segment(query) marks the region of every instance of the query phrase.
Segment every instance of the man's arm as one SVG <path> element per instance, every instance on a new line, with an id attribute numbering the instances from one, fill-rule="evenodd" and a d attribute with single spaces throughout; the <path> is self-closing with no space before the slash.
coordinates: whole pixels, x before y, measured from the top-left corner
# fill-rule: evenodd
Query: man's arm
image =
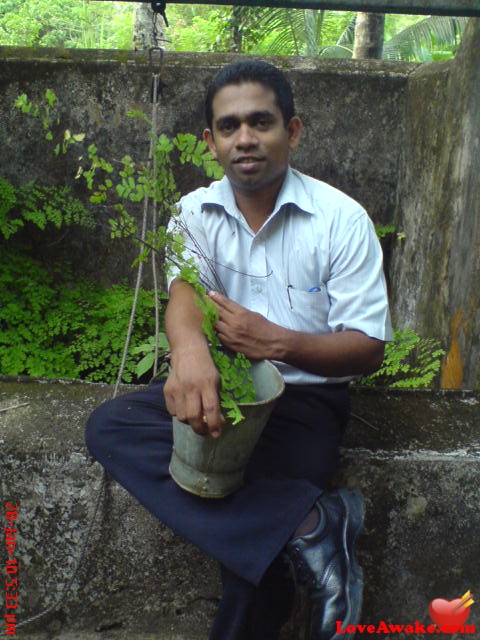
<path id="1" fill-rule="evenodd" d="M 250 311 L 216 292 L 210 292 L 209 296 L 216 303 L 219 313 L 219 320 L 216 326 L 218 335 L 223 344 L 233 350 L 242 352 L 251 359 L 266 359 L 280 361 L 321 376 L 336 377 L 370 373 L 378 369 L 382 362 L 384 351 L 384 342 L 370 337 L 359 331 L 350 330 L 322 335 L 315 335 L 287 329 L 269 321 L 260 314 Z"/>
<path id="2" fill-rule="evenodd" d="M 175 279 L 170 288 L 170 297 L 167 307 L 165 318 L 166 331 L 171 350 L 171 370 L 164 388 L 164 393 L 168 411 L 183 422 L 188 422 L 196 432 L 202 435 L 220 435 L 220 430 L 225 421 L 221 414 L 218 393 L 220 382 L 219 374 L 211 358 L 207 341 L 202 329 L 203 314 L 195 302 L 195 293 L 192 287 L 181 279 Z M 206 423 L 203 419 L 205 415 Z"/>

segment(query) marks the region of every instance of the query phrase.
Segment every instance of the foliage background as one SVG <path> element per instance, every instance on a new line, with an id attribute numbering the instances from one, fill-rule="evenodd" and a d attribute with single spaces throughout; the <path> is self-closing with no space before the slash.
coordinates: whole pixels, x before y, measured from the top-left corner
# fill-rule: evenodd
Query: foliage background
<path id="1" fill-rule="evenodd" d="M 292 55 L 338 57 L 352 57 L 355 13 L 351 12 L 208 5 L 168 4 L 167 13 L 170 27 L 166 31 L 166 48 L 178 51 L 201 51 L 238 52 L 260 55 Z M 81 48 L 132 49 L 134 13 L 138 3 L 86 0 L 3 0 L 0 9 L 0 45 Z M 396 14 L 386 14 L 384 37 L 384 58 L 425 61 L 452 57 L 458 47 L 466 20 L 446 17 L 430 17 Z"/>
<path id="2" fill-rule="evenodd" d="M 38 46 L 51 47 L 60 46 L 70 48 L 107 48 L 130 49 L 132 45 L 133 13 L 134 7 L 133 3 L 111 2 L 95 2 L 88 0 L 72 0 L 67 2 L 63 0 L 2 0 L 0 8 L 0 44 L 15 46 Z"/>
<path id="3" fill-rule="evenodd" d="M 0 288 L 1 292 L 0 319 L 0 374 L 14 376 L 22 374 L 35 377 L 58 378 L 79 378 L 90 381 L 115 382 L 120 366 L 133 296 L 132 289 L 123 283 L 107 288 L 72 273 L 67 263 L 48 265 L 29 256 L 29 247 L 6 242 L 1 248 L 0 261 Z M 139 298 L 131 348 L 127 359 L 123 382 L 130 382 L 137 379 L 136 370 L 138 359 L 133 350 L 145 341 L 154 331 L 154 292 L 141 290 Z"/>

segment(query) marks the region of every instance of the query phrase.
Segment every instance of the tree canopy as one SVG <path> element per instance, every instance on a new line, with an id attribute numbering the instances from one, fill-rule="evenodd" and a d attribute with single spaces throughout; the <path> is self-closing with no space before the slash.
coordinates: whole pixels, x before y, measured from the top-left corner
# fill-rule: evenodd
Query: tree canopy
<path id="1" fill-rule="evenodd" d="M 0 44 L 16 46 L 40 46 L 51 47 L 58 46 L 70 48 L 99 48 L 128 49 L 132 48 L 133 19 L 134 4 L 122 2 L 97 2 L 89 0 L 73 0 L 69 2 L 62 0 L 2 0 L 0 8 Z"/>
<path id="2" fill-rule="evenodd" d="M 166 31 L 168 49 L 180 51 L 210 51 L 233 52 L 262 55 L 295 55 L 317 57 L 352 57 L 356 14 L 352 12 L 300 9 L 282 9 L 255 7 L 176 4 L 168 4 L 167 11 L 170 26 Z M 18 46 L 58 46 L 72 48 L 132 49 L 135 2 L 101 2 L 94 0 L 71 0 L 67 3 L 63 0 L 3 0 L 0 9 L 0 44 Z M 457 49 L 467 19 L 437 16 L 431 17 L 387 14 L 385 18 L 383 57 L 400 60 L 432 60 L 452 57 Z"/>

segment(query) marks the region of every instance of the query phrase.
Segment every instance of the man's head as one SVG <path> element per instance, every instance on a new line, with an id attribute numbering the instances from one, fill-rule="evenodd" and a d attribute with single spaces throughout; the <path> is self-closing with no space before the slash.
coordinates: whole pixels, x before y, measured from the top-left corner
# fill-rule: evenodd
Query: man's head
<path id="1" fill-rule="evenodd" d="M 272 205 L 284 179 L 288 167 L 290 152 L 297 146 L 302 126 L 300 119 L 295 115 L 291 89 L 285 77 L 278 69 L 267 63 L 247 61 L 228 66 L 215 77 L 209 90 L 207 100 L 207 117 L 210 126 L 205 130 L 203 136 L 212 152 L 224 169 L 237 197 L 241 193 L 258 195 L 261 191 L 263 195 L 270 194 Z"/>
<path id="2" fill-rule="evenodd" d="M 295 114 L 294 100 L 291 86 L 283 73 L 273 65 L 262 61 L 250 60 L 231 64 L 221 70 L 212 80 L 208 89 L 205 104 L 205 111 L 207 126 L 211 131 L 213 122 L 213 101 L 216 94 L 224 87 L 228 85 L 239 85 L 247 82 L 258 83 L 273 91 L 277 105 L 282 113 L 285 128 Z"/>

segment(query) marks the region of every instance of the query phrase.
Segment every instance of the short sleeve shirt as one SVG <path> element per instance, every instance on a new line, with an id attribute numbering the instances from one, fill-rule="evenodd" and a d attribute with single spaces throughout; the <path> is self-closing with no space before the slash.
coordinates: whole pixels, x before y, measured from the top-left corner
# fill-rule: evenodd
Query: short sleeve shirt
<path id="1" fill-rule="evenodd" d="M 289 168 L 272 213 L 256 233 L 249 226 L 237 206 L 231 185 L 226 177 L 205 188 L 198 189 L 182 198 L 179 204 L 179 216 L 172 219 L 171 229 L 180 223 L 189 230 L 183 234 L 187 251 L 198 264 L 207 288 L 217 288 L 210 265 L 221 282 L 228 297 L 245 307 L 288 329 L 314 334 L 323 334 L 348 330 L 360 331 L 371 337 L 386 341 L 392 339 L 392 334 L 381 248 L 372 223 L 364 209 L 350 197 L 325 183 Z M 283 363 L 275 362 L 287 382 L 293 384 L 318 384 L 335 383 L 351 379 L 318 376 Z M 178 272 L 174 267 L 169 274 L 169 285 Z"/>

